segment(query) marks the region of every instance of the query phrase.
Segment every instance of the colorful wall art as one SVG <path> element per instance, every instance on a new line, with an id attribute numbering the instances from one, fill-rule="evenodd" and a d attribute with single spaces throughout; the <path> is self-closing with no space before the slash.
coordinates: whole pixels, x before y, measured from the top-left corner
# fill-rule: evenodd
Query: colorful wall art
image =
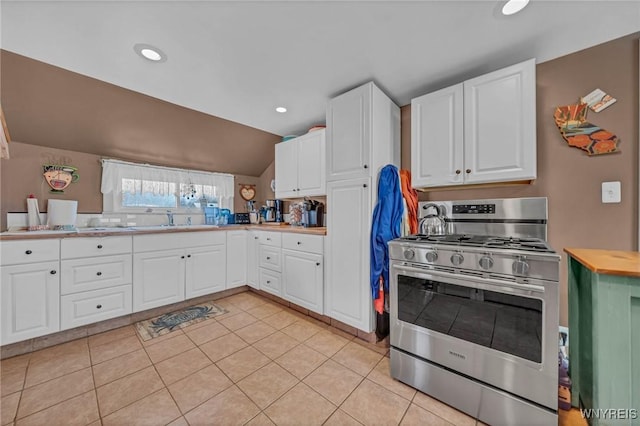
<path id="1" fill-rule="evenodd" d="M 557 107 L 554 114 L 555 122 L 559 129 L 562 136 L 569 145 L 586 151 L 588 155 L 594 155 L 618 152 L 618 145 L 620 141 L 616 135 L 598 126 L 587 121 L 588 104 L 584 103 L 569 105 Z"/>

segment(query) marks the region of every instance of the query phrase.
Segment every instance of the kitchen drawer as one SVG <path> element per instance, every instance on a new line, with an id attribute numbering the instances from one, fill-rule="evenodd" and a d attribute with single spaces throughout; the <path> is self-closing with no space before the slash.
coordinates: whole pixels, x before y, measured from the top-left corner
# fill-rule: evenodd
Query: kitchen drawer
<path id="1" fill-rule="evenodd" d="M 64 330 L 128 314 L 132 312 L 132 287 L 130 284 L 111 288 L 90 291 L 68 295 L 61 296 L 61 329 Z"/>
<path id="2" fill-rule="evenodd" d="M 279 296 L 282 294 L 281 275 L 279 272 L 275 272 L 264 268 L 259 268 L 259 289 L 272 294 Z"/>
<path id="3" fill-rule="evenodd" d="M 110 236 L 108 237 L 100 237 L 72 238 L 62 239 L 61 244 L 61 258 L 66 259 L 121 254 L 132 253 L 132 236 Z"/>
<path id="4" fill-rule="evenodd" d="M 132 255 L 126 254 L 127 255 L 104 256 L 81 259 L 61 260 L 61 294 L 65 295 L 68 294 L 128 284 L 132 283 Z"/>
<path id="5" fill-rule="evenodd" d="M 261 244 L 259 252 L 259 266 L 262 268 L 266 268 L 274 271 L 281 272 L 281 250 L 282 249 L 268 246 L 262 245 Z"/>
<path id="6" fill-rule="evenodd" d="M 60 239 L 45 239 L 43 240 L 0 241 L 1 264 L 6 265 L 30 263 L 48 261 L 55 261 L 59 260 L 60 250 Z"/>
<path id="7" fill-rule="evenodd" d="M 144 235 L 138 235 L 133 237 L 133 241 L 134 251 L 137 253 L 170 249 L 186 248 L 226 244 L 226 231 L 217 230 L 215 231 L 187 232 L 168 233 L 162 234 L 163 233 Z"/>
<path id="8" fill-rule="evenodd" d="M 276 247 L 281 247 L 282 241 L 282 233 L 278 232 L 262 231 L 259 234 L 259 238 L 260 244 Z"/>
<path id="9" fill-rule="evenodd" d="M 309 235 L 289 233 L 285 233 L 282 237 L 282 246 L 284 249 L 295 250 L 318 254 L 323 254 L 324 238 L 323 236 Z"/>

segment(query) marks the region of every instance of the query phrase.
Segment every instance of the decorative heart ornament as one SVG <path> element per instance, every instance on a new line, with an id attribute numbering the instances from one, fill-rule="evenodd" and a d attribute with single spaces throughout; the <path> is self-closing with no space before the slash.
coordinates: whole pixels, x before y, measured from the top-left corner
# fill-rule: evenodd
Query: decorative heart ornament
<path id="1" fill-rule="evenodd" d="M 249 201 L 254 199 L 256 194 L 255 185 L 245 184 L 240 184 L 240 188 L 241 187 L 239 191 L 240 195 L 245 201 Z"/>

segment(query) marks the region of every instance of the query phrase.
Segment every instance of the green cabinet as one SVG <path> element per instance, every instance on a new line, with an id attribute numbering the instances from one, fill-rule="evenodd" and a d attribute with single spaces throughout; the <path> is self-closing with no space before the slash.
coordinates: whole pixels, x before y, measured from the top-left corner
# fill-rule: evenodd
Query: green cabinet
<path id="1" fill-rule="evenodd" d="M 635 270 L 640 267 L 640 259 L 632 252 L 615 252 L 596 250 L 567 249 L 569 266 L 568 271 L 570 350 L 570 375 L 572 382 L 572 405 L 586 409 L 596 409 L 591 413 L 590 424 L 595 425 L 640 425 L 640 276 L 635 276 Z M 609 260 L 620 261 L 620 254 L 626 255 L 631 262 L 631 269 L 599 267 L 600 263 Z"/>

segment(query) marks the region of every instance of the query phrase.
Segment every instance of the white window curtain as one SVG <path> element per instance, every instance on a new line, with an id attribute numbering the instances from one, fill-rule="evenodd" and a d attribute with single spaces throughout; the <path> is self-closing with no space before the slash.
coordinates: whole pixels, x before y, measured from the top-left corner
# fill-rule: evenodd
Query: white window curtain
<path id="1" fill-rule="evenodd" d="M 230 174 L 190 170 L 126 162 L 118 160 L 104 159 L 102 163 L 102 172 L 101 191 L 104 195 L 111 194 L 117 197 L 121 195 L 123 190 L 123 179 L 131 179 L 149 181 L 154 181 L 152 192 L 159 194 L 166 194 L 171 183 L 176 183 L 179 192 L 180 184 L 209 185 L 216 187 L 216 194 L 220 207 L 233 210 L 234 182 L 234 176 Z"/>

